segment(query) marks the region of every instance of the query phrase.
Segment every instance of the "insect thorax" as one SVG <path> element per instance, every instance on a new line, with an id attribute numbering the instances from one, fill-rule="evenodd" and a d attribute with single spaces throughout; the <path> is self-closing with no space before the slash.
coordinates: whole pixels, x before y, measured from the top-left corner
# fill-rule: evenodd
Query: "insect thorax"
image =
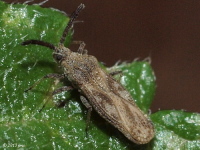
<path id="1" fill-rule="evenodd" d="M 80 84 L 84 84 L 90 81 L 91 81 L 91 77 L 97 68 L 99 68 L 99 66 L 96 58 L 93 56 L 85 54 L 80 54 L 76 52 L 71 52 L 69 56 L 65 57 L 66 58 L 62 60 L 61 65 L 64 69 L 64 72 L 69 80 L 72 82 Z"/>

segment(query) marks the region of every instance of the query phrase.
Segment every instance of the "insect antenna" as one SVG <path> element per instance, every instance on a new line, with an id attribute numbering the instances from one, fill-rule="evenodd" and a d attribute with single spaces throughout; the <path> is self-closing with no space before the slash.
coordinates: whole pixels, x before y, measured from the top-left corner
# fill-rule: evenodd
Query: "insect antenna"
<path id="1" fill-rule="evenodd" d="M 83 10 L 85 6 L 84 4 L 80 4 L 76 10 L 71 14 L 70 19 L 66 27 L 60 40 L 60 44 L 63 44 L 67 35 L 69 31 L 72 27 L 74 21 L 78 16 L 81 10 Z M 44 46 L 49 48 L 53 50 L 56 50 L 56 48 L 53 44 L 46 42 L 38 40 L 28 40 L 23 42 L 22 41 L 21 45 L 25 45 L 34 44 Z"/>
<path id="2" fill-rule="evenodd" d="M 60 40 L 60 44 L 63 44 L 67 35 L 69 31 L 72 27 L 74 21 L 78 16 L 81 10 L 83 10 L 85 6 L 84 4 L 80 4 L 76 10 L 71 14 L 70 19 L 66 27 Z"/>
<path id="3" fill-rule="evenodd" d="M 25 45 L 34 44 L 44 46 L 49 48 L 55 50 L 56 48 L 53 44 L 46 42 L 38 40 L 28 40 L 23 42 L 20 44 Z"/>

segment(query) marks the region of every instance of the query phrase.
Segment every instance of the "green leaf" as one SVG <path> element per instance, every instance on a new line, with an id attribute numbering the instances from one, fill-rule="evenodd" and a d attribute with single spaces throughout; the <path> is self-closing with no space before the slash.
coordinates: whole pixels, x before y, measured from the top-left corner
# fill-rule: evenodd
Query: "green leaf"
<path id="1" fill-rule="evenodd" d="M 164 111 L 160 111 L 156 113 L 151 115 L 151 118 L 154 123 L 156 130 L 156 135 L 153 142 L 154 142 L 153 149 L 170 149 L 191 150 L 198 150 L 200 147 L 200 115 L 196 113 L 191 113 L 182 111 L 170 110 L 166 110 Z"/>
<path id="2" fill-rule="evenodd" d="M 29 149 L 108 149 L 116 150 L 121 149 L 168 149 L 167 141 L 169 141 L 170 136 L 175 138 L 175 145 L 180 147 L 179 142 L 189 143 L 186 147 L 195 149 L 200 145 L 199 142 L 199 114 L 170 111 L 167 112 L 161 111 L 151 115 L 151 119 L 155 125 L 156 135 L 154 139 L 149 143 L 145 145 L 136 145 L 128 140 L 116 129 L 105 121 L 95 112 L 92 113 L 91 122 L 87 138 L 85 133 L 86 121 L 86 114 L 87 110 L 79 100 L 79 95 L 77 91 L 62 93 L 52 98 L 49 94 L 56 88 L 68 83 L 68 80 L 58 84 L 51 81 L 44 81 L 27 93 L 23 92 L 39 79 L 49 73 L 58 73 L 61 71 L 52 58 L 52 51 L 45 47 L 33 45 L 25 46 L 20 46 L 23 41 L 31 39 L 39 39 L 57 45 L 64 29 L 69 19 L 62 13 L 53 9 L 42 8 L 38 5 L 6 4 L 0 0 L 0 54 L 1 58 L 0 67 L 0 109 L 1 113 L 0 136 L 0 148 Z M 113 68 L 122 70 L 122 75 L 120 79 L 122 83 L 130 92 L 139 107 L 146 113 L 150 107 L 155 91 L 155 77 L 151 67 L 147 61 L 122 64 Z M 55 103 L 60 100 L 66 100 L 67 104 L 63 107 L 55 107 Z M 46 100 L 49 101 L 45 108 L 40 113 L 39 111 Z M 71 33 L 64 44 L 68 46 L 71 40 Z M 172 126 L 164 119 L 167 115 L 170 121 L 171 118 Z M 180 128 L 181 124 L 184 128 Z M 178 126 L 176 129 L 174 126 Z"/>

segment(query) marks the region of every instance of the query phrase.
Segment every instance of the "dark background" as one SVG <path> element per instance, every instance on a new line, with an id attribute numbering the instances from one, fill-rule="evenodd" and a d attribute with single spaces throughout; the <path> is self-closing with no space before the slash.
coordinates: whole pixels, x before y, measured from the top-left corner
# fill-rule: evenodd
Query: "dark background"
<path id="1" fill-rule="evenodd" d="M 182 109 L 187 111 L 200 112 L 200 66 L 200 10 L 200 1 L 176 0 L 171 1 L 161 0 L 148 1 L 146 0 L 126 0 L 122 1 L 110 0 L 93 0 L 89 1 L 83 0 L 50 0 L 42 6 L 56 8 L 69 14 L 76 9 L 80 3 L 84 3 L 86 7 L 81 13 L 78 20 L 83 20 L 85 23 L 78 23 L 74 25 L 75 31 L 74 40 L 83 40 L 87 44 L 86 48 L 89 52 L 89 54 L 96 56 L 99 61 L 105 62 L 107 66 L 113 66 L 117 60 L 130 62 L 136 58 L 142 60 L 150 56 L 152 61 L 152 66 L 155 72 L 157 79 L 157 88 L 154 102 L 151 108 L 154 113 L 158 110 L 173 109 L 179 110 Z M 30 4 L 42 2 L 42 0 L 35 0 L 34 2 L 28 3 Z M 14 1 L 15 2 L 25 2 L 22 0 Z M 7 0 L 7 2 L 14 2 L 10 0 Z"/>

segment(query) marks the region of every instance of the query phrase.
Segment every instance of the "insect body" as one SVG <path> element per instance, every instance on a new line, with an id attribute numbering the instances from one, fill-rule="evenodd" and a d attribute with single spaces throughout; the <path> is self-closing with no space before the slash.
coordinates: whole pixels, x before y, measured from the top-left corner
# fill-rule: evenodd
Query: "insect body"
<path id="1" fill-rule="evenodd" d="M 81 94 L 80 98 L 83 103 L 88 109 L 87 124 L 89 121 L 92 109 L 99 113 L 98 114 L 115 127 L 120 131 L 130 140 L 138 144 L 143 144 L 147 143 L 152 139 L 154 135 L 154 131 L 153 126 L 146 116 L 136 105 L 130 94 L 124 88 L 121 84 L 114 79 L 111 74 L 109 74 L 102 69 L 100 67 L 97 60 L 94 56 L 88 55 L 86 50 L 84 50 L 85 44 L 79 41 L 80 45 L 78 52 L 72 52 L 69 48 L 64 47 L 63 43 L 66 36 L 69 31 L 70 30 L 75 19 L 78 15 L 80 11 L 85 7 L 82 3 L 72 15 L 71 14 L 70 20 L 65 30 L 58 46 L 55 46 L 49 43 L 43 41 L 35 40 L 29 40 L 22 43 L 22 45 L 35 44 L 45 46 L 53 50 L 53 57 L 57 63 L 63 67 L 64 72 L 62 75 L 56 74 L 48 74 L 42 78 L 63 78 L 67 77 L 71 82 L 73 86 L 65 86 L 58 89 L 52 93 L 55 94 L 65 91 L 74 89 L 78 89 Z M 28 89 L 29 91 L 32 87 Z"/>

